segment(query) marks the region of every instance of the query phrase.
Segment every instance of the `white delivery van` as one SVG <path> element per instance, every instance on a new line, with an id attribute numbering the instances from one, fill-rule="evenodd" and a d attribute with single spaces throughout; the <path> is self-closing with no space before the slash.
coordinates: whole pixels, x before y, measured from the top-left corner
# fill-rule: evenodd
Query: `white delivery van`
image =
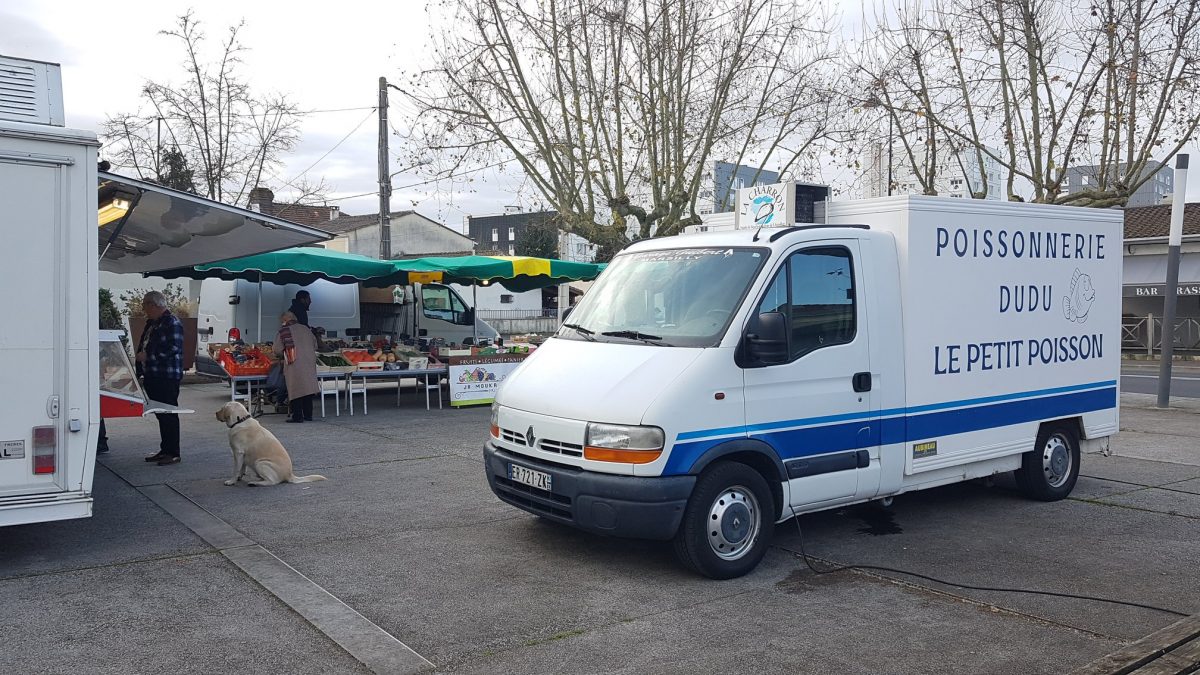
<path id="1" fill-rule="evenodd" d="M 279 329 L 279 316 L 288 309 L 299 290 L 308 290 L 313 302 L 309 311 L 309 325 L 323 327 L 330 338 L 344 338 L 349 330 L 357 330 L 360 324 L 359 303 L 359 288 L 357 284 L 338 284 L 320 279 L 306 285 L 290 284 L 260 283 L 244 280 L 215 279 L 204 279 L 201 285 L 198 316 L 199 352 L 207 354 L 206 342 L 227 342 L 230 329 L 237 327 L 244 341 L 254 343 L 273 340 Z"/>
<path id="2" fill-rule="evenodd" d="M 490 487 L 501 500 L 537 515 L 601 534 L 669 540 L 686 566 L 714 578 L 732 578 L 752 570 L 763 555 L 775 524 L 799 514 L 1015 470 L 1020 485 L 1033 499 L 1057 500 L 1070 494 L 1078 475 L 1081 449 L 1101 449 L 1118 429 L 1122 214 L 1118 211 L 915 196 L 827 204 L 827 224 L 680 236 L 638 242 L 616 257 L 561 330 L 508 377 L 497 396 L 484 458 Z"/>
<path id="3" fill-rule="evenodd" d="M 242 339 L 247 342 L 271 341 L 278 329 L 278 318 L 290 305 L 297 292 L 302 289 L 310 292 L 312 303 L 309 312 L 309 325 L 325 329 L 327 338 L 344 338 L 353 339 L 353 335 L 407 335 L 442 339 L 448 344 L 460 344 L 477 333 L 481 342 L 498 336 L 496 330 L 475 316 L 468 303 L 450 286 L 439 284 L 419 284 L 382 289 L 361 289 L 359 284 L 342 284 L 321 280 L 305 285 L 235 280 L 205 279 L 201 285 L 198 322 L 200 356 L 207 356 L 206 342 L 227 342 L 230 328 L 238 328 Z M 262 325 L 262 335 L 257 334 Z"/>
<path id="4" fill-rule="evenodd" d="M 362 302 L 363 318 L 362 333 L 370 334 L 406 335 L 415 338 L 440 339 L 447 345 L 469 343 L 477 337 L 481 344 L 495 340 L 499 335 L 495 328 L 476 316 L 475 310 L 453 286 L 439 283 L 416 283 L 387 289 L 364 290 L 363 297 L 373 299 L 381 297 L 389 302 Z"/>

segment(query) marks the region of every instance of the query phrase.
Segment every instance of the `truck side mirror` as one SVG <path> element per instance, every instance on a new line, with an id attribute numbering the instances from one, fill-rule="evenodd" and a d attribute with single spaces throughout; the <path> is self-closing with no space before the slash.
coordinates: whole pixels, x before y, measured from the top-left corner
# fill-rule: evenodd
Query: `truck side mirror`
<path id="1" fill-rule="evenodd" d="M 475 312 L 474 308 L 469 308 L 463 312 L 461 324 L 464 325 L 471 326 L 475 324 Z"/>
<path id="2" fill-rule="evenodd" d="M 746 353 L 751 363 L 758 365 L 773 365 L 787 362 L 787 328 L 785 316 L 778 312 L 770 312 L 757 314 L 750 322 L 745 335 Z"/>

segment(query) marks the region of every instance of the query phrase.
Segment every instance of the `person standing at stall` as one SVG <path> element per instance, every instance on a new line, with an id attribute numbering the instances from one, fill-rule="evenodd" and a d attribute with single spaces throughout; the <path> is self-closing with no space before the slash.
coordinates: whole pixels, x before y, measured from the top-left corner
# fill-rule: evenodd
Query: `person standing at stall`
<path id="1" fill-rule="evenodd" d="M 299 290 L 296 294 L 288 311 L 295 316 L 297 323 L 310 327 L 308 315 L 308 310 L 311 305 L 311 296 L 309 292 L 305 290 Z"/>
<path id="2" fill-rule="evenodd" d="M 282 357 L 284 377 L 286 382 L 290 408 L 290 416 L 287 422 L 296 423 L 312 420 L 313 401 L 319 392 L 316 363 L 317 341 L 312 331 L 306 326 L 298 322 L 297 317 L 289 310 L 281 316 L 281 327 L 273 344 L 273 351 Z"/>
<path id="3" fill-rule="evenodd" d="M 183 368 L 182 363 L 184 332 L 182 324 L 169 310 L 167 300 L 161 292 L 152 291 L 143 296 L 142 307 L 148 321 L 140 339 L 136 359 L 141 368 L 143 376 L 143 387 L 148 398 L 156 402 L 177 405 Z M 158 413 L 157 417 L 160 431 L 160 452 L 145 458 L 146 462 L 156 462 L 159 466 L 180 463 L 180 423 L 177 415 Z"/>

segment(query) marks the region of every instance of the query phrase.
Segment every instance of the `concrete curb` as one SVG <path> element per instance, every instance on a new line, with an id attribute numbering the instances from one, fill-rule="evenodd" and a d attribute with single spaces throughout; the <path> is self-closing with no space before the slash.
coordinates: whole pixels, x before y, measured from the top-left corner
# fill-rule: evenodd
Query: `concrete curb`
<path id="1" fill-rule="evenodd" d="M 1195 413 L 1200 412 L 1200 398 L 1172 397 L 1170 401 L 1170 408 L 1164 409 L 1157 407 L 1157 397 L 1153 394 L 1146 394 L 1126 392 L 1121 392 L 1119 405 L 1123 408 L 1133 408 L 1166 412 Z"/>
<path id="2" fill-rule="evenodd" d="M 422 672 L 434 668 L 433 664 L 355 610 L 222 520 L 167 485 L 153 485 L 136 488 L 144 495 L 214 548 L 269 592 L 291 608 L 357 660 L 377 674 L 397 675 Z"/>

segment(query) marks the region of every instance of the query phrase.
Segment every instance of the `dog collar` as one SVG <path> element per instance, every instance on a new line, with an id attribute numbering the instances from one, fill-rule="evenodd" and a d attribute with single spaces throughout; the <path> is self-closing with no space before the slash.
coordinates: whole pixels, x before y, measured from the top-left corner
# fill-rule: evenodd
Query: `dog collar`
<path id="1" fill-rule="evenodd" d="M 244 417 L 246 418 L 241 418 L 237 420 L 234 424 L 228 426 L 231 429 L 241 423 L 250 419 L 252 419 L 252 417 Z"/>

